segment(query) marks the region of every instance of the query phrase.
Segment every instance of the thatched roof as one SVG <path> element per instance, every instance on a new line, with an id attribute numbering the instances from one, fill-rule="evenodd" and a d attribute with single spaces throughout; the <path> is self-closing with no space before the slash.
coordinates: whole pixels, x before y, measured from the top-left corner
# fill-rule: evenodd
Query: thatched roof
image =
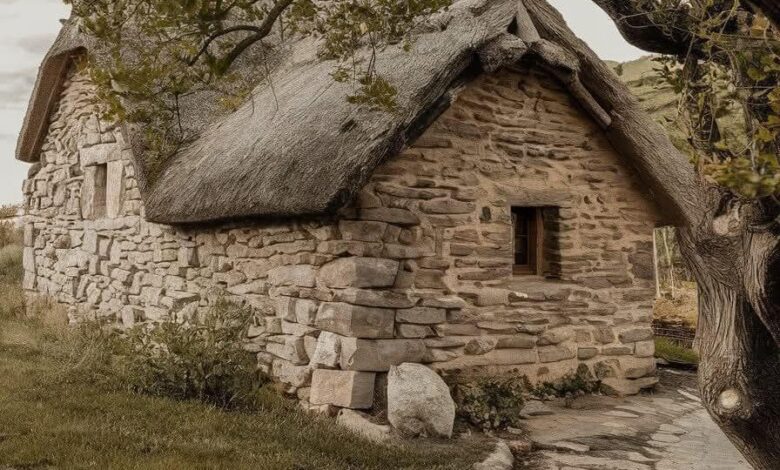
<path id="1" fill-rule="evenodd" d="M 421 133 L 449 103 L 449 92 L 475 64 L 491 71 L 533 53 L 569 86 L 570 90 L 601 125 L 609 126 L 610 118 L 577 79 L 577 59 L 539 36 L 521 0 L 457 0 L 449 10 L 436 15 L 426 26 L 415 33 L 411 52 L 397 45 L 378 52 L 377 67 L 381 75 L 398 88 L 398 112 L 374 111 L 349 103 L 346 98 L 354 91 L 349 84 L 336 84 L 330 76 L 334 64 L 317 58 L 315 44 L 306 39 L 285 46 L 284 59 L 272 71 L 270 83 L 258 85 L 249 101 L 232 114 L 213 120 L 203 118 L 204 112 L 195 107 L 188 112 L 205 124 L 198 139 L 174 156 L 151 187 L 141 182 L 148 219 L 165 223 L 187 223 L 260 216 L 286 216 L 328 213 L 348 202 L 383 160 L 393 155 Z M 54 106 L 68 55 L 79 49 L 90 49 L 71 24 L 66 25 L 43 63 L 19 143 L 17 159 L 35 162 L 48 117 Z"/>

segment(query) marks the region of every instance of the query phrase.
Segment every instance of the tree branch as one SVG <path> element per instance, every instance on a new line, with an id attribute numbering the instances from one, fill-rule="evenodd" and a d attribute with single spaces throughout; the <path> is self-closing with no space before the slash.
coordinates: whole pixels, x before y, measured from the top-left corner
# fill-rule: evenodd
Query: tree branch
<path id="1" fill-rule="evenodd" d="M 680 55 L 687 52 L 691 38 L 688 32 L 689 28 L 684 26 L 690 19 L 687 6 L 682 5 L 675 10 L 660 11 L 642 8 L 639 4 L 643 2 L 621 0 L 592 0 L 612 18 L 623 36 L 628 42 L 639 48 L 650 52 L 673 55 Z M 661 14 L 675 20 L 661 24 L 654 18 L 654 14 Z"/>
<path id="2" fill-rule="evenodd" d="M 220 30 L 214 33 L 205 40 L 201 48 L 188 62 L 188 66 L 192 66 L 205 54 L 212 43 L 219 38 L 235 32 L 250 32 L 259 33 L 260 29 L 259 27 L 250 25 L 239 25 Z"/>
<path id="3" fill-rule="evenodd" d="M 258 28 L 256 33 L 245 38 L 240 42 L 226 55 L 220 61 L 223 70 L 227 70 L 233 63 L 243 52 L 256 43 L 264 39 L 271 31 L 274 25 L 284 12 L 295 0 L 278 0 L 268 12 L 265 18 Z"/>

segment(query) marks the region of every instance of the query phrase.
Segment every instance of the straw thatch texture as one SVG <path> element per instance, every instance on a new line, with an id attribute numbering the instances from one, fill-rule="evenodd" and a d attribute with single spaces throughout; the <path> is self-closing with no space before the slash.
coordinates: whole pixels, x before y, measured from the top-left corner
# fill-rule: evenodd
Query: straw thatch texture
<path id="1" fill-rule="evenodd" d="M 235 113 L 220 117 L 207 98 L 185 105 L 184 120 L 192 124 L 200 137 L 171 158 L 152 187 L 146 183 L 139 133 L 129 129 L 128 138 L 133 148 L 148 220 L 164 223 L 191 223 L 260 216 L 291 216 L 332 212 L 347 203 L 383 160 L 393 155 L 421 133 L 449 104 L 450 92 L 476 63 L 488 72 L 517 61 L 527 53 L 536 56 L 558 76 L 602 126 L 609 126 L 609 117 L 579 83 L 576 60 L 572 61 L 559 47 L 540 38 L 520 0 L 456 0 L 451 8 L 434 16 L 415 32 L 410 52 L 397 45 L 377 52 L 377 71 L 398 89 L 397 112 L 375 111 L 348 102 L 347 97 L 355 92 L 350 84 L 335 83 L 330 75 L 334 64 L 317 58 L 315 41 L 307 39 L 276 46 L 272 74 Z M 16 157 L 25 161 L 36 161 L 47 118 L 58 94 L 57 83 L 68 57 L 77 49 L 92 50 L 79 36 L 72 22 L 68 22 L 43 64 Z"/>

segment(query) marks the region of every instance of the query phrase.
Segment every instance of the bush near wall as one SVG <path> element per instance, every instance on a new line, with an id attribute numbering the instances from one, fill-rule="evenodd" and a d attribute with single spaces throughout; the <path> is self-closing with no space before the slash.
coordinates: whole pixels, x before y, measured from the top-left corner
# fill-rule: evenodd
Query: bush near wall
<path id="1" fill-rule="evenodd" d="M 453 394 L 456 404 L 458 417 L 471 424 L 483 430 L 504 430 L 508 427 L 517 427 L 524 404 L 524 396 L 530 388 L 528 381 L 524 376 L 514 376 L 510 377 L 482 377 L 468 382 L 456 384 L 453 388 Z"/>

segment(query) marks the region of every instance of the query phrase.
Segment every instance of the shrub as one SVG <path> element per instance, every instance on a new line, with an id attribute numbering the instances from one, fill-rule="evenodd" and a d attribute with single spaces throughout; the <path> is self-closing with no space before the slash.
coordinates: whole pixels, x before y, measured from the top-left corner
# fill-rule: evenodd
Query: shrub
<path id="1" fill-rule="evenodd" d="M 524 405 L 524 394 L 528 387 L 528 383 L 526 377 L 483 377 L 474 381 L 455 385 L 454 392 L 458 416 L 473 425 L 486 430 L 503 430 L 510 426 L 518 426 L 522 409 Z"/>
<path id="2" fill-rule="evenodd" d="M 25 306 L 25 297 L 21 285 L 21 280 L 23 275 L 22 258 L 22 248 L 17 245 L 8 245 L 0 248 L 0 318 L 20 318 L 24 312 Z"/>
<path id="3" fill-rule="evenodd" d="M 9 245 L 21 245 L 23 237 L 22 230 L 13 223 L 5 221 L 6 222 L 0 222 L 0 247 L 5 247 Z"/>
<path id="4" fill-rule="evenodd" d="M 6 219 L 16 217 L 20 209 L 20 205 L 0 205 L 0 219 Z"/>
<path id="5" fill-rule="evenodd" d="M 551 396 L 558 397 L 563 397 L 580 396 L 597 392 L 600 388 L 600 382 L 594 378 L 587 366 L 581 363 L 576 372 L 568 374 L 555 382 L 544 382 L 533 389 L 532 394 L 540 398 L 546 398 Z"/>
<path id="6" fill-rule="evenodd" d="M 251 311 L 221 300 L 198 321 L 184 322 L 169 320 L 153 325 L 140 325 L 127 332 L 120 344 L 122 350 L 118 351 L 123 377 L 127 387 L 135 392 L 181 399 L 197 399 L 221 407 L 229 407 L 249 405 L 260 382 L 253 356 L 243 349 L 243 342 L 252 317 Z"/>

